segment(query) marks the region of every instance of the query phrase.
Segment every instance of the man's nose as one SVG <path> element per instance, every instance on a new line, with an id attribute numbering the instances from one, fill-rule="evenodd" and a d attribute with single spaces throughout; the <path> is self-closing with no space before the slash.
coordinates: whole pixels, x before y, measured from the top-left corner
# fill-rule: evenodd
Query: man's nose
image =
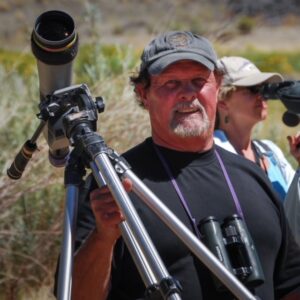
<path id="1" fill-rule="evenodd" d="M 194 85 L 190 82 L 185 82 L 187 83 L 182 84 L 182 87 L 180 93 L 180 99 L 186 101 L 191 101 L 197 97 L 197 90 Z"/>

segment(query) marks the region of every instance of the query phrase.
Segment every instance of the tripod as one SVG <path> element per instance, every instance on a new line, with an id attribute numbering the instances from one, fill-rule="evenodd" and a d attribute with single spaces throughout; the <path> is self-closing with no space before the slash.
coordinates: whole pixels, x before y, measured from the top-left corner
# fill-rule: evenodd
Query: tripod
<path id="1" fill-rule="evenodd" d="M 81 85 L 55 91 L 51 97 L 41 107 L 40 117 L 41 122 L 32 138 L 25 143 L 7 172 L 8 176 L 13 179 L 19 179 L 32 155 L 37 148 L 36 141 L 38 137 L 47 124 L 63 132 L 65 137 L 74 148 L 72 152 L 65 171 L 66 198 L 63 237 L 58 278 L 58 300 L 69 300 L 71 296 L 71 283 L 73 264 L 74 240 L 75 234 L 79 189 L 86 166 L 90 168 L 99 187 L 107 185 L 126 219 L 119 225 L 124 240 L 146 287 L 146 299 L 153 299 L 175 300 L 180 299 L 180 289 L 165 267 L 125 190 L 120 179 L 129 178 L 133 184 L 133 192 L 173 231 L 191 251 L 238 299 L 257 299 L 211 252 L 143 183 L 130 169 L 127 163 L 114 151 L 107 147 L 102 137 L 96 133 L 97 108 L 100 113 L 103 108 L 99 101 L 93 102 L 87 86 Z"/>
<path id="2" fill-rule="evenodd" d="M 153 210 L 161 219 L 188 247 L 219 279 L 239 299 L 257 299 L 248 290 L 206 247 L 143 183 L 129 168 L 123 159 L 111 149 L 106 146 L 101 136 L 91 130 L 87 124 L 79 122 L 71 134 L 74 141 L 75 149 L 79 148 L 81 153 L 85 153 L 89 159 L 89 165 L 99 187 L 106 183 L 125 217 L 125 221 L 120 223 L 121 232 L 124 240 L 143 280 L 146 287 L 146 296 L 150 299 L 161 296 L 159 299 L 180 299 L 180 291 L 174 280 L 168 273 L 151 240 L 121 183 L 120 179 L 129 178 L 133 184 L 133 190 L 147 206 Z M 70 300 L 74 232 L 75 228 L 79 180 L 75 178 L 67 182 L 66 209 L 64 224 L 63 243 L 59 273 L 58 300 Z M 74 163 L 75 169 L 79 167 Z"/>

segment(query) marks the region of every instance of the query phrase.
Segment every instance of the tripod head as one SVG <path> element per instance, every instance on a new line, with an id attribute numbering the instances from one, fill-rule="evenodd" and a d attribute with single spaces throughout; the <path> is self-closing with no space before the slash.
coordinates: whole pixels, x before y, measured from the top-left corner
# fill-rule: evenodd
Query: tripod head
<path id="1" fill-rule="evenodd" d="M 50 148 L 56 150 L 65 149 L 69 149 L 69 146 L 74 146 L 74 134 L 86 127 L 88 131 L 96 131 L 98 114 L 104 111 L 104 101 L 102 97 L 93 98 L 86 84 L 79 84 L 81 85 L 76 85 L 54 91 L 52 95 L 47 95 L 44 100 L 40 104 L 40 113 L 36 116 L 41 119 L 41 123 L 31 140 L 26 141 L 22 148 L 17 155 L 13 163 L 7 171 L 8 176 L 12 179 L 19 179 L 21 176 L 33 152 L 37 149 L 36 144 L 31 141 L 36 139 L 43 129 L 46 122 L 51 130 L 47 131 L 46 139 Z"/>
<path id="2" fill-rule="evenodd" d="M 96 131 L 97 127 L 97 113 L 100 113 L 104 111 L 104 101 L 102 97 L 96 97 L 94 100 L 86 84 L 80 84 L 61 89 L 56 91 L 51 95 L 46 96 L 45 100 L 40 103 L 40 112 L 37 116 L 43 120 L 47 120 L 49 125 L 47 125 L 53 129 L 48 131 L 47 140 L 50 148 L 54 149 L 60 149 L 73 144 L 72 139 L 72 131 L 77 124 L 81 123 L 85 123 L 91 130 Z"/>

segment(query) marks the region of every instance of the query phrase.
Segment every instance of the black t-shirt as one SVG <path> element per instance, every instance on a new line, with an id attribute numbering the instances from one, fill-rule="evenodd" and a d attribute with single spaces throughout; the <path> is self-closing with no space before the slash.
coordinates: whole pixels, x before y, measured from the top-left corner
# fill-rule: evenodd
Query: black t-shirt
<path id="1" fill-rule="evenodd" d="M 253 291 L 262 299 L 277 299 L 300 286 L 300 250 L 295 243 L 286 224 L 282 208 L 265 174 L 251 162 L 217 147 L 202 153 L 192 153 L 180 152 L 158 147 L 164 157 L 188 205 L 190 211 L 197 224 L 203 219 L 209 216 L 214 216 L 221 222 L 227 217 L 237 213 L 237 209 L 231 193 L 215 153 L 216 149 L 220 155 L 239 201 L 247 226 L 255 245 L 265 277 L 265 282 Z M 182 288 L 181 297 L 185 300 L 206 299 L 232 299 L 233 297 L 229 291 L 217 292 L 211 275 L 208 270 L 171 231 L 135 194 L 131 193 L 130 197 L 141 219 L 168 271 L 173 278 L 179 281 Z M 149 138 L 123 155 L 130 165 L 132 170 L 143 182 L 186 226 L 192 230 L 191 222 L 168 175 L 154 149 L 152 139 Z M 144 299 L 145 286 L 122 239 L 117 242 L 115 250 L 110 294 L 109 299 L 117 300 L 136 299 Z M 94 225 L 93 216 L 87 204 L 83 202 L 79 210 L 78 221 L 77 248 Z"/>

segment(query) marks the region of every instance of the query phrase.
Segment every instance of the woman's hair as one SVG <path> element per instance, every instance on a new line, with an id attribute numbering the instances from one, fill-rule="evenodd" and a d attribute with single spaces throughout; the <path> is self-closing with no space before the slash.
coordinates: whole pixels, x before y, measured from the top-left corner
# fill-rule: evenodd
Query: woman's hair
<path id="1" fill-rule="evenodd" d="M 218 94 L 218 101 L 223 101 L 230 97 L 231 96 L 233 92 L 237 90 L 237 87 L 235 86 L 229 85 L 231 86 L 221 86 Z"/>
<path id="2" fill-rule="evenodd" d="M 225 101 L 231 96 L 233 92 L 237 90 L 237 87 L 232 85 L 227 85 L 229 86 L 221 86 L 218 95 L 218 101 Z M 217 106 L 215 125 L 215 130 L 220 128 L 220 113 Z"/>

